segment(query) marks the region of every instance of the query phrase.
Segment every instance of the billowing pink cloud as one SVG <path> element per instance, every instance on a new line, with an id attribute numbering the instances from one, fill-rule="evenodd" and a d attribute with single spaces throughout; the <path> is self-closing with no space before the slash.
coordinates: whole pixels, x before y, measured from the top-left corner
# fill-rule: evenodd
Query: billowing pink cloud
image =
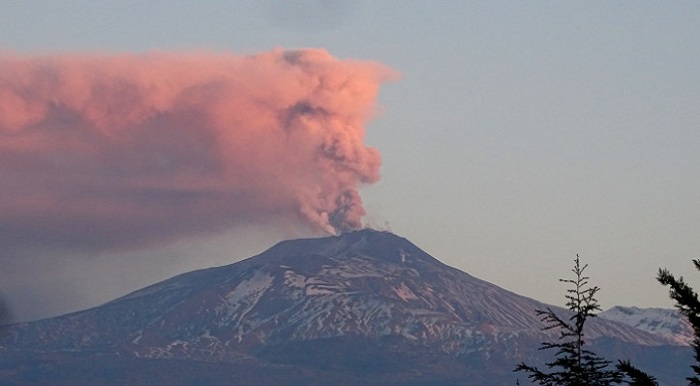
<path id="1" fill-rule="evenodd" d="M 360 227 L 364 211 L 357 188 L 378 181 L 381 161 L 378 150 L 364 145 L 364 125 L 373 115 L 380 83 L 395 76 L 391 70 L 377 63 L 336 59 L 323 50 L 308 49 L 295 51 L 277 50 L 249 57 L 223 53 L 153 53 L 134 55 L 50 55 L 46 56 L 0 55 L 0 244 L 88 247 L 119 247 L 143 244 L 184 235 L 221 230 L 244 223 L 276 218 L 303 222 L 313 228 L 333 233 Z"/>

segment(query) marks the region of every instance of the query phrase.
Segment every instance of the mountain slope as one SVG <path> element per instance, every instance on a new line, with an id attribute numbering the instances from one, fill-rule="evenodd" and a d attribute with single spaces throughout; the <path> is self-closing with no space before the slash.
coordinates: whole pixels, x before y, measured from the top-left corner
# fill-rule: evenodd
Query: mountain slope
<path id="1" fill-rule="evenodd" d="M 93 354 L 144 360 L 177 360 L 202 363 L 243 365 L 247 369 L 262 369 L 274 363 L 281 372 L 307 371 L 320 379 L 335 379 L 342 374 L 355 374 L 367 383 L 362 374 L 374 374 L 373 379 L 383 379 L 384 384 L 422 382 L 438 377 L 449 384 L 450 379 L 463 384 L 495 385 L 514 378 L 509 372 L 519 360 L 537 360 L 539 341 L 555 339 L 556 332 L 544 333 L 534 311 L 548 306 L 505 290 L 443 264 L 406 240 L 390 233 L 365 230 L 333 237 L 282 242 L 261 254 L 232 265 L 187 273 L 137 291 L 96 308 L 59 317 L 15 326 L 3 341 L 0 356 L 12 357 L 19 353 L 40 353 L 48 361 L 65 359 L 72 363 L 83 363 Z M 645 356 L 664 351 L 667 358 L 681 355 L 687 351 L 671 338 L 654 334 L 596 317 L 589 325 L 588 338 L 600 342 L 610 351 Z"/>
<path id="2" fill-rule="evenodd" d="M 609 320 L 615 321 L 629 325 L 643 331 L 666 337 L 680 345 L 690 345 L 694 339 L 694 334 L 691 323 L 677 311 L 673 309 L 628 307 L 616 306 L 599 314 L 600 317 Z"/>

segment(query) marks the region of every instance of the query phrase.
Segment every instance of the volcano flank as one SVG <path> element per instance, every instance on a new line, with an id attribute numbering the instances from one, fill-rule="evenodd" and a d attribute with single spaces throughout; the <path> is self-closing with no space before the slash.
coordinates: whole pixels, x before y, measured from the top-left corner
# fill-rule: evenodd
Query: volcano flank
<path id="1" fill-rule="evenodd" d="M 0 382 L 4 384 L 166 384 L 177 385 L 202 384 L 332 384 L 499 385 L 515 383 L 514 365 L 521 361 L 545 363 L 549 353 L 537 350 L 541 341 L 557 339 L 557 332 L 545 332 L 534 310 L 547 308 L 547 304 L 519 295 L 445 265 L 405 239 L 387 232 L 363 230 L 325 238 L 285 241 L 256 256 L 231 265 L 185 273 L 91 309 L 49 319 L 14 325 L 4 331 L 0 345 Z M 668 384 L 680 383 L 692 357 L 689 348 L 668 337 L 596 317 L 588 323 L 587 338 L 599 353 L 612 359 L 631 359 Z M 568 311 L 549 306 L 566 316 Z"/>

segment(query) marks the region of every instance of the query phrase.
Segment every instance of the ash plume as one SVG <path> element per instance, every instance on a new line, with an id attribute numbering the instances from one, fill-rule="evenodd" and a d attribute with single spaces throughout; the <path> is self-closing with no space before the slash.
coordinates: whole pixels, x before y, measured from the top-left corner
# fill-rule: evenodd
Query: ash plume
<path id="1" fill-rule="evenodd" d="M 239 56 L 227 53 L 153 53 L 109 55 L 67 54 L 36 56 L 0 53 L 0 244 L 17 247 L 116 248 L 139 246 L 192 234 L 220 231 L 238 225 L 277 219 L 302 224 L 332 234 L 361 227 L 364 210 L 357 188 L 378 181 L 381 162 L 379 151 L 364 144 L 364 126 L 373 115 L 380 84 L 396 75 L 380 63 L 336 59 L 324 50 L 310 49 L 286 51 L 280 49 L 252 56 Z"/>

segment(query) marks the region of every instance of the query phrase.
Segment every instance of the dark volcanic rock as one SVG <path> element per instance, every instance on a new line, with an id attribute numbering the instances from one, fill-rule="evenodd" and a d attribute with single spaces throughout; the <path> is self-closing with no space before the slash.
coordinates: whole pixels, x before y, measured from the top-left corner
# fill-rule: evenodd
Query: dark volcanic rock
<path id="1" fill-rule="evenodd" d="M 514 384 L 513 366 L 521 360 L 540 362 L 548 355 L 537 350 L 541 341 L 555 338 L 540 331 L 542 326 L 534 311 L 548 306 L 503 289 L 445 265 L 406 240 L 386 232 L 364 230 L 333 237 L 282 242 L 262 254 L 228 266 L 187 273 L 153 285 L 96 308 L 36 322 L 13 325 L 0 344 L 0 383 L 27 382 L 40 385 L 43 379 L 54 379 L 53 384 L 306 384 L 430 384 L 491 385 Z M 680 382 L 692 357 L 688 347 L 675 345 L 674 340 L 596 317 L 589 325 L 588 338 L 613 358 L 639 358 L 659 369 L 659 379 Z"/>

